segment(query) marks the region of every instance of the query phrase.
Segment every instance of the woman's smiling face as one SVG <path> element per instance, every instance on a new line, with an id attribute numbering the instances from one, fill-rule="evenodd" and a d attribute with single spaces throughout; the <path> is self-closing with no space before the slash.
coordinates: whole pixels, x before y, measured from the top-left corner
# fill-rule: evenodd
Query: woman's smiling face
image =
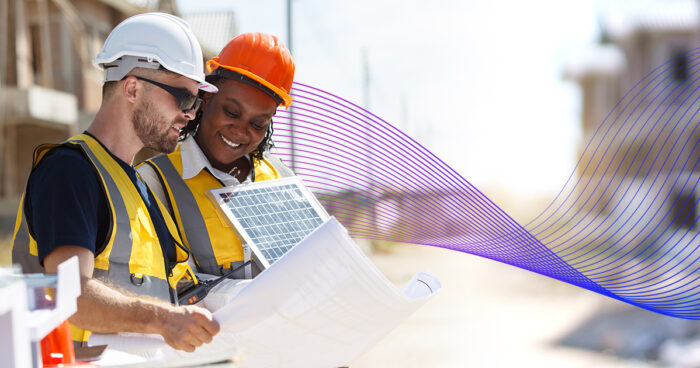
<path id="1" fill-rule="evenodd" d="M 203 112 L 200 124 L 195 135 L 195 139 L 212 166 L 227 173 L 233 166 L 234 161 L 254 151 L 264 138 L 273 117 L 276 112 L 276 104 L 272 98 L 257 88 L 237 81 L 222 78 L 218 85 L 219 93 L 205 95 L 202 107 Z"/>

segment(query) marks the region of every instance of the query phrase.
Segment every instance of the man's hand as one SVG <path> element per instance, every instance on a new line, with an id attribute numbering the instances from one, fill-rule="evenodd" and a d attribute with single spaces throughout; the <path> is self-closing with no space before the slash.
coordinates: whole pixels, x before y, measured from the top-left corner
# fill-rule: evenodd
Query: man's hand
<path id="1" fill-rule="evenodd" d="M 203 308 L 196 306 L 184 306 L 176 307 L 172 306 L 167 310 L 160 312 L 155 319 L 153 328 L 158 332 L 171 347 L 188 352 L 192 352 L 198 347 L 205 343 L 211 342 L 214 335 L 218 333 L 220 329 L 219 323 L 215 321 L 209 311 Z"/>

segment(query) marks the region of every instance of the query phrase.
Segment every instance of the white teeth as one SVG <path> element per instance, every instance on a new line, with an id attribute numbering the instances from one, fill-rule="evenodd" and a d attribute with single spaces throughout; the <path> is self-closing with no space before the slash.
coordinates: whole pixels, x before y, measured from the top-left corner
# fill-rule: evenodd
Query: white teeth
<path id="1" fill-rule="evenodd" d="M 229 146 L 233 148 L 237 148 L 240 144 L 237 144 L 232 142 L 228 140 L 222 135 L 221 136 L 222 140 Z"/>

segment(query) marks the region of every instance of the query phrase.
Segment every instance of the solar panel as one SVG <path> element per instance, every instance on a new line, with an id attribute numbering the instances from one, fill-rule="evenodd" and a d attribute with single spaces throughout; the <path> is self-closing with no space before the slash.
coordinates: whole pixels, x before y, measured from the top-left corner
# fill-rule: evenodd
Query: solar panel
<path id="1" fill-rule="evenodd" d="M 303 184 L 299 176 L 281 179 L 214 189 L 209 191 L 209 196 L 219 207 L 242 242 L 250 246 L 254 262 L 263 270 L 267 268 L 324 222 L 329 216 L 313 195 Z"/>

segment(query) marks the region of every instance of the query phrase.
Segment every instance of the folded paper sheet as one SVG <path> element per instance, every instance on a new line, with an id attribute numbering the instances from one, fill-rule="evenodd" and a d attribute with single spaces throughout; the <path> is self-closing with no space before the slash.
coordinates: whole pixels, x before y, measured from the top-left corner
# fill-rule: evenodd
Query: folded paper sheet
<path id="1" fill-rule="evenodd" d="M 418 273 L 400 292 L 382 275 L 352 240 L 345 229 L 332 217 L 250 283 L 235 287 L 214 289 L 214 295 L 232 292 L 238 294 L 228 299 L 223 295 L 213 296 L 219 300 L 228 300 L 226 305 L 216 307 L 214 314 L 222 329 L 213 342 L 199 348 L 193 353 L 178 352 L 168 347 L 159 336 L 92 335 L 90 345 L 108 344 L 108 348 L 141 355 L 149 359 L 164 360 L 201 357 L 202 361 L 228 353 L 238 357 L 242 367 L 337 367 L 347 365 L 367 350 L 422 305 L 441 287 L 436 277 L 424 272 Z"/>

